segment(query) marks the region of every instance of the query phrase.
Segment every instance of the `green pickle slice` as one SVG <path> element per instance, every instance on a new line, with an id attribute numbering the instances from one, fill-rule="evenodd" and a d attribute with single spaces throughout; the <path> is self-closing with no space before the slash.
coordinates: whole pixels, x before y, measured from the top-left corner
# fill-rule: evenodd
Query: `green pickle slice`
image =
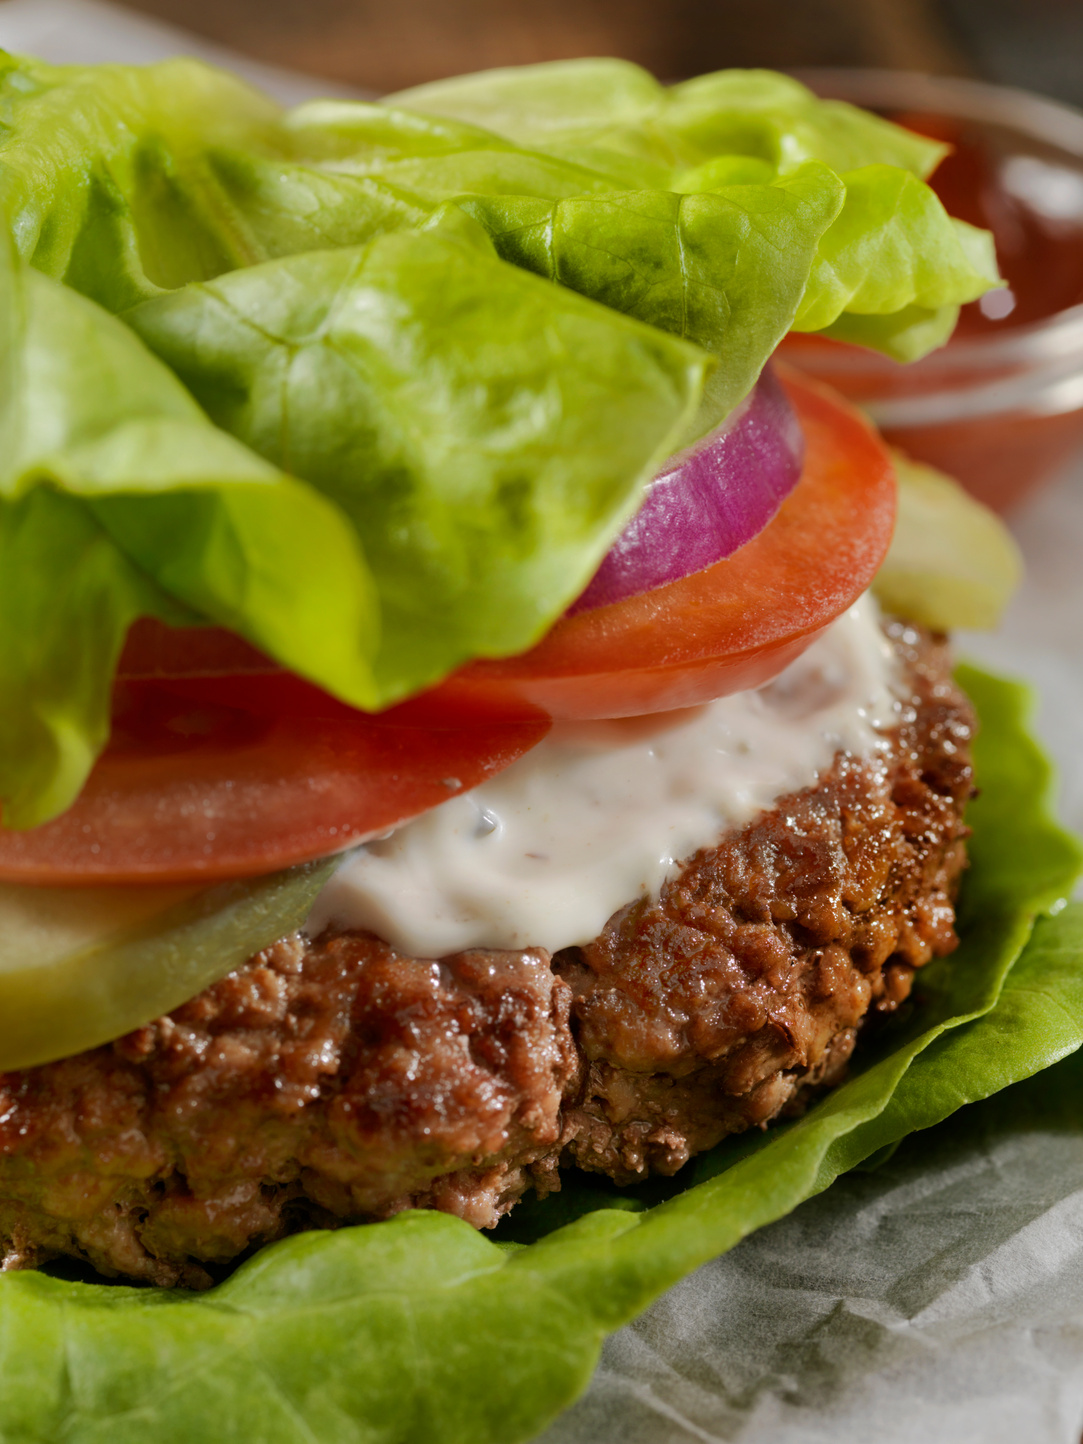
<path id="1" fill-rule="evenodd" d="M 182 1004 L 269 944 L 301 927 L 317 894 L 341 859 L 331 857 L 263 877 L 204 888 L 46 888 L 0 885 L 0 1071 L 23 1068 L 72 1055 L 113 1040 Z"/>
<path id="2" fill-rule="evenodd" d="M 887 556 L 871 588 L 885 610 L 940 632 L 961 629 L 994 630 L 1022 577 L 1022 561 L 1018 546 L 998 516 L 968 494 L 951 476 L 893 450 L 898 482 L 898 515 L 894 536 Z"/>

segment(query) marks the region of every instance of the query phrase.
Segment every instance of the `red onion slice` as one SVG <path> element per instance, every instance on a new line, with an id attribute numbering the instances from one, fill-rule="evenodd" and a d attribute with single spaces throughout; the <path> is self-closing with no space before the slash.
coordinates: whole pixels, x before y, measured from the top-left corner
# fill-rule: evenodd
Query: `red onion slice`
<path id="1" fill-rule="evenodd" d="M 643 504 L 611 547 L 589 585 L 568 610 L 568 615 L 624 600 L 707 568 L 735 551 L 766 527 L 799 479 L 804 459 L 804 440 L 800 424 L 780 384 L 769 366 L 744 404 L 715 431 L 669 461 L 648 487 Z"/>

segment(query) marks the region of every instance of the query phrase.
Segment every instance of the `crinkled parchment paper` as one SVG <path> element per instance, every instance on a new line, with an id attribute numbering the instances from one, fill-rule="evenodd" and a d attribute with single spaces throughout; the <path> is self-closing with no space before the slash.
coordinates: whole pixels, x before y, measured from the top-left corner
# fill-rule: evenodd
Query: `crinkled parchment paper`
<path id="1" fill-rule="evenodd" d="M 543 1436 L 544 1444 L 680 1444 L 738 1439 L 747 1444 L 936 1444 L 973 1439 L 995 1444 L 1079 1444 L 1083 1423 L 1083 1061 L 1070 1059 L 1040 1077 L 965 1111 L 929 1134 L 913 1138 L 878 1172 L 853 1174 L 676 1286 L 640 1319 L 611 1338 L 589 1393 Z M 1062 768 L 1062 818 L 1083 833 L 1083 459 L 1012 521 L 1028 562 L 1028 579 L 999 635 L 963 638 L 961 649 L 985 664 L 1036 683 L 1043 700 L 1037 726 Z M 0 5 L 0 46 L 60 61 L 152 60 L 187 52 L 229 65 L 289 103 L 344 89 L 244 60 L 173 29 L 94 0 L 8 0 Z"/>
<path id="2" fill-rule="evenodd" d="M 1049 1132 L 1032 1118 L 1014 1119 L 1005 1097 L 968 1109 L 927 1136 L 917 1136 L 876 1174 L 853 1174 L 689 1278 L 609 1341 L 588 1395 L 543 1436 L 544 1443 L 684 1444 L 688 1441 L 742 1440 L 744 1444 L 832 1444 L 979 1440 L 992 1444 L 1078 1444 L 1083 1418 L 1083 1131 Z M 1083 1100 L 1083 1070 L 1059 1064 L 1042 1085 Z"/>

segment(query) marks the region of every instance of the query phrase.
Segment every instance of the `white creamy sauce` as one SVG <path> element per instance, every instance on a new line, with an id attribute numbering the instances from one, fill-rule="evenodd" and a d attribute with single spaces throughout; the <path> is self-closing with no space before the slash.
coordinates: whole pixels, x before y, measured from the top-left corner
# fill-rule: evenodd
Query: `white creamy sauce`
<path id="1" fill-rule="evenodd" d="M 411 956 L 438 957 L 472 947 L 557 949 L 593 939 L 616 909 L 640 895 L 655 895 L 682 860 L 768 807 L 782 794 L 812 785 L 840 750 L 868 757 L 884 746 L 883 731 L 899 722 L 900 677 L 894 653 L 881 632 L 876 603 L 866 595 L 770 684 L 687 711 L 612 722 L 558 724 L 541 744 L 492 780 L 451 800 L 348 856 L 317 899 L 306 929 L 314 937 L 329 925 L 370 930 Z"/>

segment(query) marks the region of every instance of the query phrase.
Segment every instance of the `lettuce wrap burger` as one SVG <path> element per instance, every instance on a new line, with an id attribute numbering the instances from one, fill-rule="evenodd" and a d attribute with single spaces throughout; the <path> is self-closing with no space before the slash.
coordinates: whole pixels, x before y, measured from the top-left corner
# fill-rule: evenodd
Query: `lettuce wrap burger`
<path id="1" fill-rule="evenodd" d="M 0 75 L 0 268 L 3 377 L 0 464 L 0 1201 L 3 1434 L 14 1439 L 509 1440 L 528 1437 L 586 1382 L 601 1337 L 688 1269 L 908 1132 L 1068 1052 L 1083 1040 L 1074 911 L 1032 927 L 1070 889 L 1077 851 L 1044 815 L 1045 765 L 1022 729 L 1018 690 L 974 672 L 954 681 L 944 633 L 994 621 L 1018 567 L 1001 525 L 939 475 L 892 457 L 859 413 L 769 358 L 791 329 L 877 348 L 905 362 L 946 341 L 961 306 L 998 282 L 989 236 L 949 217 L 925 181 L 944 147 L 765 72 L 721 72 L 668 89 L 623 61 L 581 61 L 463 77 L 371 104 L 325 100 L 287 111 L 199 63 L 61 68 L 7 56 Z"/>

